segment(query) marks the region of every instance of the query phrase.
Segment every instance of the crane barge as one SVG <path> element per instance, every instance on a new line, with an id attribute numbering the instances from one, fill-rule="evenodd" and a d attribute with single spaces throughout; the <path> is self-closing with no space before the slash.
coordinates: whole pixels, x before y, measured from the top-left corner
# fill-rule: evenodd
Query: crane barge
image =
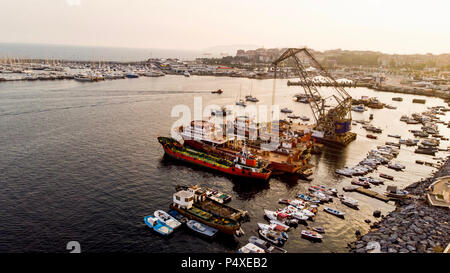
<path id="1" fill-rule="evenodd" d="M 351 114 L 352 98 L 320 64 L 312 55 L 307 48 L 288 48 L 280 57 L 273 62 L 275 81 L 277 73 L 278 65 L 288 62 L 294 69 L 300 79 L 300 83 L 307 97 L 311 98 L 309 102 L 315 121 L 315 125 L 312 132 L 312 136 L 315 141 L 328 146 L 337 147 L 345 147 L 351 142 L 356 139 L 356 133 L 351 132 L 352 118 Z M 319 82 L 314 80 L 314 75 L 319 76 L 331 83 L 329 89 L 325 89 L 319 92 L 320 86 Z M 272 97 L 272 104 L 274 104 L 275 96 L 275 82 Z M 304 65 L 308 65 L 314 69 L 306 69 Z M 320 92 L 327 93 L 326 97 Z"/>

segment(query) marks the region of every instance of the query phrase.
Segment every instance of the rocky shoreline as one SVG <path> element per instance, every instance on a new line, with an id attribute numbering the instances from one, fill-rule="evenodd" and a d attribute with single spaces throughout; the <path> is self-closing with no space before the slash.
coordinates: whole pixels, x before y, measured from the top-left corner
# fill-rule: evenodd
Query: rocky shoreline
<path id="1" fill-rule="evenodd" d="M 434 182 L 435 178 L 450 175 L 450 158 L 441 167 L 432 177 L 421 180 L 405 188 L 412 196 L 411 198 L 397 202 L 397 209 L 386 216 L 382 216 L 381 220 L 372 224 L 371 229 L 367 234 L 358 237 L 356 241 L 348 245 L 351 253 L 430 253 L 443 252 L 450 240 L 450 211 L 448 208 L 434 207 L 429 205 L 426 200 L 426 190 L 430 184 Z"/>

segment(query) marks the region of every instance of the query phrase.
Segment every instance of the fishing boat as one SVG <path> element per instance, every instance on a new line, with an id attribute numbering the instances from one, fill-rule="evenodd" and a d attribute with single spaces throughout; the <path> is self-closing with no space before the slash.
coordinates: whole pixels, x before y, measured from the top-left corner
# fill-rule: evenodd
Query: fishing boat
<path id="1" fill-rule="evenodd" d="M 331 196 L 336 196 L 338 192 L 336 188 L 329 188 L 323 185 L 318 185 L 320 186 L 312 186 L 309 188 L 316 188 L 316 187 L 318 188 L 326 194 L 330 195 Z"/>
<path id="2" fill-rule="evenodd" d="M 150 216 L 145 216 L 144 219 L 145 224 L 151 228 L 156 232 L 161 235 L 166 236 L 170 235 L 173 231 L 173 229 L 167 226 L 157 218 Z"/>
<path id="3" fill-rule="evenodd" d="M 400 135 L 396 135 L 388 134 L 388 137 L 398 138 L 398 139 L 402 137 Z"/>
<path id="4" fill-rule="evenodd" d="M 175 230 L 181 226 L 181 222 L 180 222 L 166 212 L 161 210 L 157 210 L 154 212 L 154 216 L 163 223 L 169 227 Z"/>
<path id="5" fill-rule="evenodd" d="M 281 246 L 284 244 L 285 240 L 285 238 L 284 238 L 277 233 L 269 230 L 260 230 L 262 229 L 258 230 L 259 235 L 264 239 L 277 246 Z"/>
<path id="6" fill-rule="evenodd" d="M 168 213 L 174 218 L 181 223 L 184 224 L 189 220 L 184 216 L 175 210 L 169 210 Z"/>
<path id="7" fill-rule="evenodd" d="M 418 148 L 413 152 L 420 154 L 432 155 L 435 156 L 436 151 L 432 149 L 428 149 Z"/>
<path id="8" fill-rule="evenodd" d="M 399 97 L 393 97 L 392 100 L 395 101 L 403 101 L 403 98 Z"/>
<path id="9" fill-rule="evenodd" d="M 250 236 L 248 240 L 249 242 L 263 249 L 267 253 L 287 253 L 287 251 L 277 246 L 273 245 L 268 242 L 261 239 L 255 236 Z"/>
<path id="10" fill-rule="evenodd" d="M 394 178 L 394 177 L 383 173 L 382 172 L 379 176 L 386 179 L 393 180 Z"/>
<path id="11" fill-rule="evenodd" d="M 342 217 L 343 218 L 345 214 L 345 213 L 331 208 L 329 207 L 324 207 L 324 211 L 325 211 L 329 213 L 338 217 Z"/>
<path id="12" fill-rule="evenodd" d="M 245 101 L 243 101 L 242 99 L 238 101 L 237 100 L 236 105 L 246 107 L 246 105 Z"/>
<path id="13" fill-rule="evenodd" d="M 303 121 L 309 121 L 310 119 L 310 118 L 306 116 L 302 116 L 299 118 Z"/>
<path id="14" fill-rule="evenodd" d="M 270 220 L 270 224 L 273 225 L 274 230 L 279 231 L 285 232 L 289 231 L 290 227 L 288 225 L 284 224 L 281 222 L 277 220 Z"/>
<path id="15" fill-rule="evenodd" d="M 267 253 L 262 248 L 255 245 L 251 243 L 247 243 L 246 245 L 240 248 L 237 252 L 240 253 Z"/>
<path id="16" fill-rule="evenodd" d="M 344 204 L 352 208 L 357 209 L 358 209 L 359 204 L 358 200 L 352 198 L 347 196 L 341 195 L 340 194 L 339 198 L 343 204 Z"/>
<path id="17" fill-rule="evenodd" d="M 366 137 L 372 139 L 377 139 L 377 136 L 369 134 L 367 134 Z"/>
<path id="18" fill-rule="evenodd" d="M 281 226 L 271 223 L 270 225 L 262 223 L 257 223 L 259 229 L 264 230 L 269 230 L 277 232 L 279 232 L 282 237 L 286 239 L 290 238 L 289 237 L 286 231 L 280 230 L 279 227 Z"/>
<path id="19" fill-rule="evenodd" d="M 163 147 L 166 154 L 171 157 L 179 160 L 202 166 L 211 169 L 232 175 L 237 176 L 260 180 L 266 180 L 271 176 L 271 171 L 267 168 L 268 164 L 267 162 L 263 162 L 258 160 L 248 152 L 244 150 L 234 156 L 234 160 L 225 159 L 193 149 L 185 147 L 173 138 L 162 137 L 158 137 L 158 140 Z"/>
<path id="20" fill-rule="evenodd" d="M 291 119 L 299 119 L 300 117 L 300 116 L 292 114 L 293 115 L 288 115 L 287 117 Z"/>
<path id="21" fill-rule="evenodd" d="M 302 230 L 301 232 L 301 236 L 304 238 L 312 240 L 322 240 L 323 238 L 323 236 L 317 232 L 316 231 L 308 230 Z"/>
<path id="22" fill-rule="evenodd" d="M 353 179 L 351 182 L 351 184 L 361 186 L 365 188 L 370 188 L 370 186 L 369 182 L 365 181 L 362 181 L 358 179 Z"/>
<path id="23" fill-rule="evenodd" d="M 400 199 L 408 197 L 408 191 L 402 190 L 392 190 L 394 191 L 389 190 L 385 192 L 388 197 L 398 198 Z"/>
<path id="24" fill-rule="evenodd" d="M 219 230 L 217 229 L 206 225 L 194 220 L 189 220 L 186 225 L 187 225 L 187 227 L 196 232 L 200 234 L 209 238 L 211 238 L 215 236 L 218 232 Z"/>
<path id="25" fill-rule="evenodd" d="M 225 234 L 241 236 L 243 233 L 240 223 L 245 220 L 245 212 L 230 207 L 207 198 L 202 191 L 198 190 L 189 189 L 179 191 L 173 194 L 173 201 L 170 208 L 178 212 L 191 220 L 195 220 L 210 227 L 217 229 Z"/>
<path id="26" fill-rule="evenodd" d="M 307 221 L 309 218 L 309 216 L 308 216 L 301 211 L 296 209 L 296 208 L 291 206 L 290 208 L 287 207 L 279 211 L 279 212 L 284 213 L 300 221 Z"/>

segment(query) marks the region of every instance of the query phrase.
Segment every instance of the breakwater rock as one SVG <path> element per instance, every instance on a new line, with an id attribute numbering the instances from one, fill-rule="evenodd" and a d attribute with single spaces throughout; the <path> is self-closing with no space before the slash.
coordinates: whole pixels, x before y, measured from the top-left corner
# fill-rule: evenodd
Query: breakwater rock
<path id="1" fill-rule="evenodd" d="M 450 160 L 448 159 L 431 178 L 423 179 L 405 188 L 412 196 L 412 198 L 397 202 L 397 209 L 386 216 L 383 216 L 381 221 L 371 224 L 371 230 L 366 234 L 360 237 L 354 242 L 349 244 L 350 252 L 355 253 L 371 253 L 375 252 L 394 253 L 427 253 L 442 252 L 449 243 L 450 239 L 450 211 L 448 208 L 436 207 L 429 205 L 426 201 L 426 191 L 429 185 L 438 177 L 450 175 Z"/>

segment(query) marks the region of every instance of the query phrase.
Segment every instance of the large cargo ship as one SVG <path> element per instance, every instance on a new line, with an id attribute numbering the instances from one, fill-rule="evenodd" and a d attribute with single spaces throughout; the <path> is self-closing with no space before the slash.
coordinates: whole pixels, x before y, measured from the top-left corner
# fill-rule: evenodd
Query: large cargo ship
<path id="1" fill-rule="evenodd" d="M 173 202 L 170 206 L 170 208 L 177 211 L 190 219 L 192 219 L 217 229 L 226 234 L 235 235 L 239 236 L 243 234 L 240 223 L 244 218 L 245 212 L 230 207 L 207 198 L 200 188 L 190 188 L 176 192 L 173 196 Z"/>
<path id="2" fill-rule="evenodd" d="M 262 180 L 267 180 L 271 174 L 271 170 L 267 169 L 268 163 L 257 159 L 245 150 L 243 150 L 239 153 L 231 160 L 228 158 L 220 157 L 187 147 L 186 147 L 174 139 L 165 137 L 158 137 L 158 140 L 163 147 L 166 154 L 173 158 L 219 171 L 231 175 L 255 179 Z"/>
<path id="3" fill-rule="evenodd" d="M 192 121 L 189 126 L 180 126 L 179 132 L 184 141 L 184 145 L 209 154 L 227 158 L 228 157 L 234 157 L 241 151 L 244 145 L 253 154 L 269 162 L 269 167 L 272 171 L 272 174 L 298 174 L 306 177 L 312 173 L 311 168 L 313 167 L 309 162 L 312 144 L 309 133 L 300 137 L 286 137 L 290 128 L 284 128 L 290 125 L 280 123 L 277 128 L 280 133 L 280 139 L 279 146 L 271 150 L 261 149 L 263 141 L 258 137 L 256 140 L 250 140 L 249 136 L 253 130 L 256 132 L 261 132 L 260 127 L 253 127 L 249 119 L 242 117 L 238 117 L 233 124 L 231 131 L 241 131 L 246 134 L 241 136 L 246 140 L 238 140 L 232 134 L 224 137 L 224 129 L 220 128 L 216 128 L 213 124 L 207 121 Z"/>

